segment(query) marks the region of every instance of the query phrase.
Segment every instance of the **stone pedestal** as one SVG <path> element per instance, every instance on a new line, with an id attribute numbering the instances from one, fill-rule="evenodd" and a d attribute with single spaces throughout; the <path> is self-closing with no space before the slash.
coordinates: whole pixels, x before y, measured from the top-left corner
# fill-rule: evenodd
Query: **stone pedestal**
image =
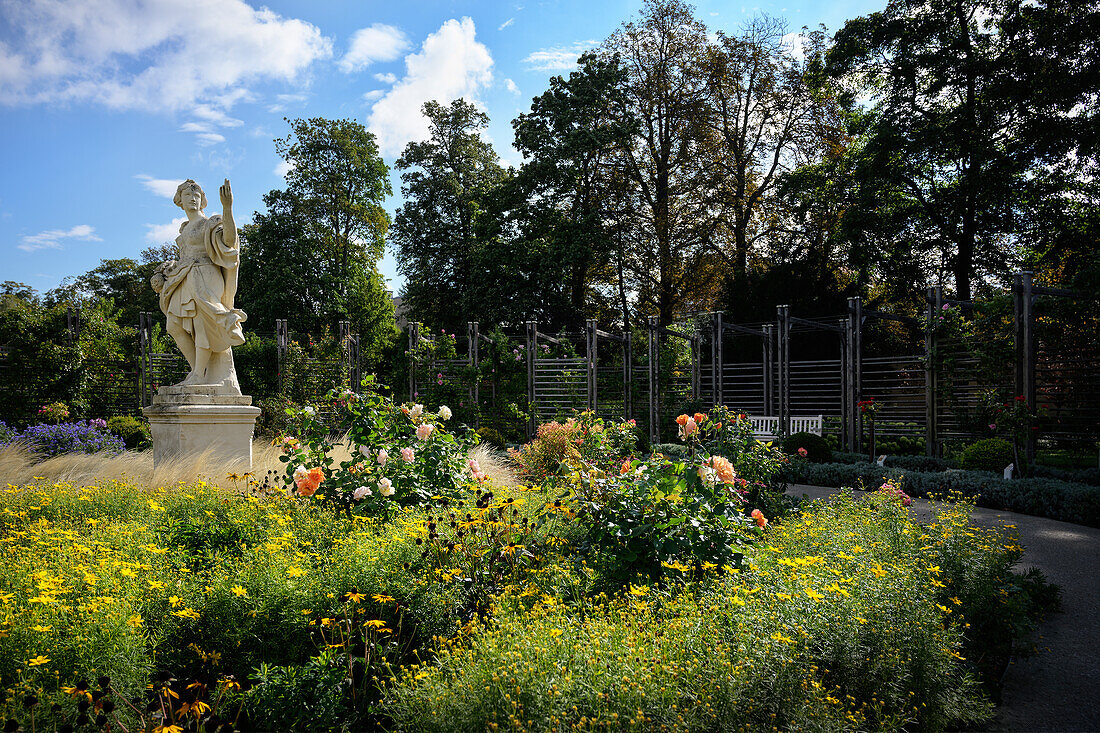
<path id="1" fill-rule="evenodd" d="M 142 411 L 149 421 L 154 453 L 154 467 L 172 458 L 198 454 L 210 449 L 226 459 L 227 466 L 250 470 L 252 466 L 252 439 L 256 419 L 260 413 L 260 409 L 251 405 L 251 396 L 223 394 L 218 386 L 210 385 L 184 386 L 177 385 L 160 388 L 151 405 Z"/>

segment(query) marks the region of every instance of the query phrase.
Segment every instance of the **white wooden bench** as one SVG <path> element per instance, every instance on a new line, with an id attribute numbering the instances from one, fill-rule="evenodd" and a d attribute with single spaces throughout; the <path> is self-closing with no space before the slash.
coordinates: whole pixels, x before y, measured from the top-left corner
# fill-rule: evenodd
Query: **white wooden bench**
<path id="1" fill-rule="evenodd" d="M 779 418 L 766 416 L 749 416 L 755 438 L 762 440 L 772 440 L 779 437 Z M 799 432 L 808 432 L 821 436 L 823 431 L 823 415 L 815 416 L 801 416 L 789 418 L 788 424 L 789 428 L 787 435 Z"/>

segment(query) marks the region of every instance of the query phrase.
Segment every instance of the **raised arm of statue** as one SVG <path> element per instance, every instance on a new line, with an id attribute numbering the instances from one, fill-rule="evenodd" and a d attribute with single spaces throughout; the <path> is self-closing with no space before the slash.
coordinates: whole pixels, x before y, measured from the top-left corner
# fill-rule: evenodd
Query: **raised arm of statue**
<path id="1" fill-rule="evenodd" d="M 238 239 L 232 209 L 233 196 L 229 180 L 226 178 L 219 191 L 223 210 L 222 218 L 223 232 L 223 240 L 226 246 L 231 248 L 236 249 L 238 245 Z"/>

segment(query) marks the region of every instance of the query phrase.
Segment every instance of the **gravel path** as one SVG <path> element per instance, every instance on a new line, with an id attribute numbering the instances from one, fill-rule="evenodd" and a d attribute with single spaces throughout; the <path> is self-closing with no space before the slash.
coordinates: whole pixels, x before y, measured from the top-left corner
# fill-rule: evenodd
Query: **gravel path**
<path id="1" fill-rule="evenodd" d="M 1100 564 L 1100 530 L 1043 518 L 979 508 L 974 512 L 974 524 L 985 527 L 1015 524 L 1025 550 L 1020 569 L 1036 567 L 1062 589 L 1062 612 L 1050 615 L 1040 629 L 1037 641 L 1039 653 L 1013 662 L 1005 674 L 1002 706 L 989 730 L 1012 732 L 1051 731 L 1100 732 Z M 837 493 L 837 489 L 792 484 L 788 493 L 817 499 Z M 928 502 L 914 498 L 913 508 L 921 521 L 932 516 Z"/>

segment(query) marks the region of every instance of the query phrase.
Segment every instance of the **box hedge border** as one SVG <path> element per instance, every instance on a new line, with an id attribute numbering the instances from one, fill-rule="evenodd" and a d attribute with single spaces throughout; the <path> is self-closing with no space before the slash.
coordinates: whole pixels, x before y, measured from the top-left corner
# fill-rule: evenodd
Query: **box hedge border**
<path id="1" fill-rule="evenodd" d="M 1100 527 L 1100 487 L 1050 478 L 1027 478 L 1007 480 L 987 472 L 953 470 L 933 472 L 908 470 L 890 466 L 888 458 L 886 467 L 868 463 L 828 463 L 816 464 L 794 460 L 784 468 L 784 478 L 787 482 L 828 487 L 853 487 L 861 484 L 876 488 L 885 479 L 903 479 L 906 492 L 915 497 L 941 496 L 954 493 L 976 498 L 979 506 L 1037 516 L 1094 527 Z"/>

